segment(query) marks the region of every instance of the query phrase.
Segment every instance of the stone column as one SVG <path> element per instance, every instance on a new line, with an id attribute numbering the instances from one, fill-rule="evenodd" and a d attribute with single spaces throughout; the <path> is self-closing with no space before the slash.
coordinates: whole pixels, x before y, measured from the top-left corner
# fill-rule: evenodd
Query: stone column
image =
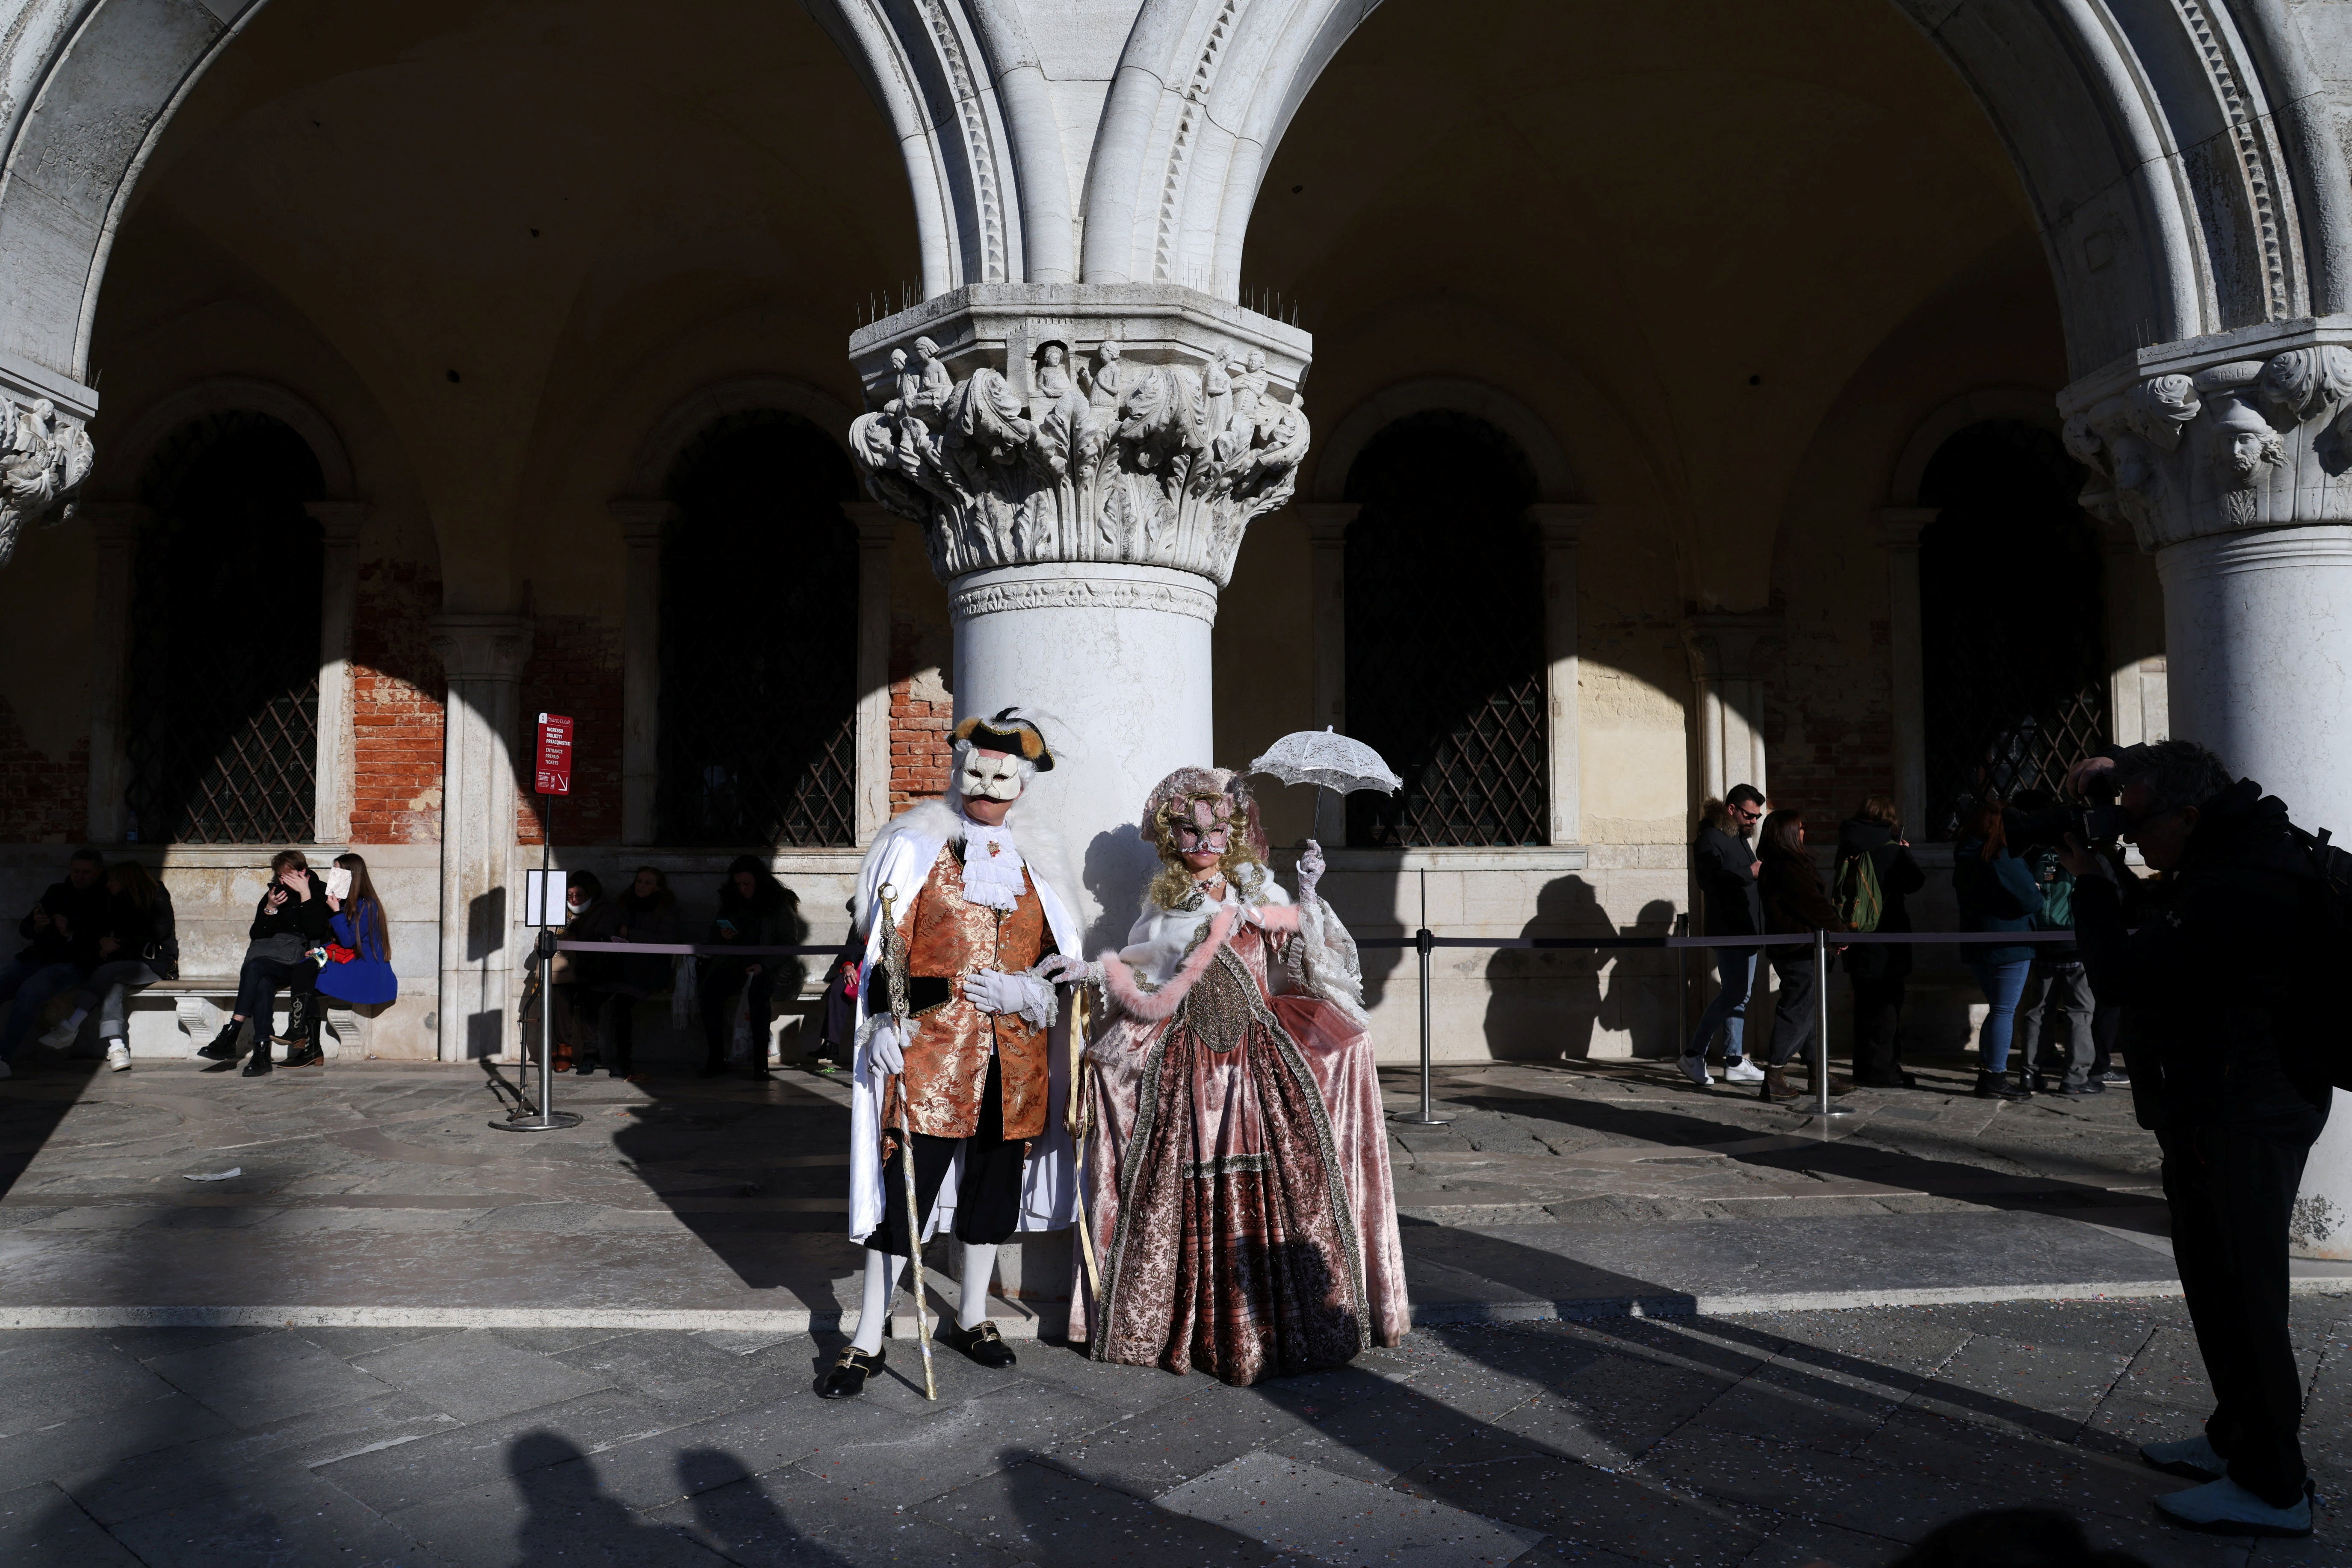
<path id="1" fill-rule="evenodd" d="M 2141 554 L 2130 525 L 2115 518 L 2100 525 L 2110 694 L 2110 735 L 2118 745 L 2159 741 L 2169 735 L 2166 659 L 2161 652 L 2152 652 L 2151 623 L 2160 618 L 2161 605 L 2143 604 Z"/>
<path id="2" fill-rule="evenodd" d="M 661 549 L 671 506 L 661 500 L 615 499 L 607 505 L 622 530 L 626 559 L 624 642 L 623 781 L 623 840 L 629 845 L 649 845 L 655 841 L 658 762 L 658 706 L 661 677 L 660 663 Z"/>
<path id="3" fill-rule="evenodd" d="M 1695 686 L 1699 785 L 1703 797 L 1721 798 L 1733 784 L 1746 782 L 1769 796 L 1763 735 L 1763 658 L 1780 631 L 1777 616 L 1714 614 L 1688 617 L 1682 626 Z"/>
<path id="4" fill-rule="evenodd" d="M 1543 540 L 1549 761 L 1549 844 L 1559 846 L 1580 843 L 1580 747 L 1578 550 L 1581 526 L 1593 509 L 1580 503 L 1539 503 L 1528 508 L 1528 516 L 1539 529 Z"/>
<path id="5" fill-rule="evenodd" d="M 1160 284 L 967 285 L 855 334 L 849 348 L 873 410 L 853 425 L 850 443 L 874 500 L 922 526 L 935 572 L 950 590 L 958 716 L 992 713 L 1008 704 L 1038 708 L 1066 758 L 1039 786 L 1034 805 L 1066 839 L 1091 947 L 1119 941 L 1156 858 L 1136 830 L 1148 791 L 1174 767 L 1213 762 L 1210 636 L 1219 595 L 1249 521 L 1289 500 L 1309 433 L 1297 392 L 1310 342 L 1300 331 L 1184 287 Z"/>
<path id="6" fill-rule="evenodd" d="M 97 547 L 90 681 L 91 704 L 86 837 L 94 844 L 122 843 L 127 825 L 127 734 L 131 624 L 139 534 L 152 515 L 148 506 L 126 501 L 88 501 L 78 504 L 77 517 L 91 523 Z"/>
<path id="7" fill-rule="evenodd" d="M 859 552 L 857 594 L 855 821 L 857 843 L 868 844 L 890 816 L 891 701 L 889 662 L 891 629 L 890 554 L 898 526 L 897 515 L 878 502 L 847 503 L 843 509 L 857 531 Z"/>
<path id="8" fill-rule="evenodd" d="M 364 502 L 343 500 L 308 502 L 306 512 L 321 526 L 323 550 L 313 839 L 323 846 L 348 843 L 354 795 L 354 703 L 351 654 L 354 622 L 361 531 L 369 510 Z"/>
<path id="9" fill-rule="evenodd" d="M 508 887 L 515 840 L 517 797 L 512 751 L 520 729 L 519 680 L 532 644 L 532 623 L 520 616 L 444 613 L 432 618 L 429 639 L 446 677 L 441 848 L 441 931 L 438 1030 L 440 1060 L 463 1061 L 503 1055 L 508 1046 L 513 946 L 509 940 L 520 889 Z"/>
<path id="10" fill-rule="evenodd" d="M 1300 502 L 1291 508 L 1302 516 L 1310 537 L 1310 580 L 1313 723 L 1346 732 L 1346 533 L 1362 508 L 1360 502 Z M 1347 840 L 1344 798 L 1329 792 L 1317 791 L 1315 837 L 1328 848 L 1345 847 Z"/>
<path id="11" fill-rule="evenodd" d="M 1889 695 L 1896 804 L 1906 833 L 1924 833 L 1927 818 L 1926 761 L 1924 670 L 1918 552 L 1921 534 L 1941 514 L 1937 509 L 1889 507 L 1877 511 L 1887 565 L 1889 643 Z"/>
<path id="12" fill-rule="evenodd" d="M 2352 774 L 2352 317 L 2274 323 L 2143 350 L 2067 388 L 2061 397 L 2069 450 L 2113 481 L 2102 509 L 2131 524 L 2140 548 L 2154 553 L 2164 590 L 2169 732 L 2210 746 L 2235 774 L 2252 777 L 2286 802 L 2299 826 L 2347 835 L 2344 780 Z M 2311 1155 L 2302 1192 L 2307 1212 L 2352 1213 L 2352 1096 L 2337 1094 L 2325 1135 Z M 2340 1228 L 2302 1248 L 2312 1256 L 2352 1257 L 2352 1228 Z"/>

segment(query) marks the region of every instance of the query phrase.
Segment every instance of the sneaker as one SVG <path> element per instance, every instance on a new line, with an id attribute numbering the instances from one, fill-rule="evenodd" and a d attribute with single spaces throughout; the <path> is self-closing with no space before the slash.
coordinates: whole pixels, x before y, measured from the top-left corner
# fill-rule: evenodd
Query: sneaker
<path id="1" fill-rule="evenodd" d="M 2138 1452 L 2145 1462 L 2160 1470 L 2201 1480 L 2218 1479 L 2226 1474 L 2226 1463 L 2213 1447 L 2207 1435 L 2200 1431 L 2187 1438 L 2143 1445 Z"/>
<path id="2" fill-rule="evenodd" d="M 39 1037 L 38 1043 L 44 1047 L 53 1051 L 66 1051 L 73 1046 L 79 1033 L 81 1020 L 77 1017 L 61 1021 Z"/>
<path id="3" fill-rule="evenodd" d="M 1678 1059 L 1678 1067 L 1683 1074 L 1699 1087 L 1710 1087 L 1713 1081 L 1706 1066 L 1705 1057 L 1697 1055 L 1685 1055 Z"/>
<path id="4" fill-rule="evenodd" d="M 106 1064 L 110 1070 L 118 1071 L 129 1070 L 132 1066 L 131 1054 L 125 1042 L 116 1041 L 109 1044 L 106 1054 Z"/>
<path id="5" fill-rule="evenodd" d="M 2094 1076 L 2093 1081 L 2102 1082 L 2110 1088 L 2121 1088 L 2129 1087 L 2130 1080 L 2126 1073 L 2119 1069 L 2110 1069 Z"/>
<path id="6" fill-rule="evenodd" d="M 1761 1083 L 1765 1074 L 1744 1058 L 1733 1059 L 1726 1065 L 1722 1075 L 1726 1082 L 1738 1083 Z"/>
<path id="7" fill-rule="evenodd" d="M 2225 1476 L 2200 1486 L 2155 1498 L 2155 1508 L 2171 1521 L 2197 1530 L 2227 1534 L 2299 1538 L 2312 1534 L 2312 1489 L 2306 1481 L 2305 1494 L 2287 1509 L 2273 1506 Z"/>

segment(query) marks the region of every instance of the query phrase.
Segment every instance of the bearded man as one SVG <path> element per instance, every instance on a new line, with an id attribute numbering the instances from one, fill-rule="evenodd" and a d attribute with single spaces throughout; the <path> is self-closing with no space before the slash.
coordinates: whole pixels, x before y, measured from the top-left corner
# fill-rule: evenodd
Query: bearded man
<path id="1" fill-rule="evenodd" d="M 880 1346 L 890 1300 L 911 1252 L 902 1164 L 911 1133 L 919 1237 L 925 1226 L 951 1228 L 960 1244 L 961 1292 L 956 1329 L 940 1336 L 984 1367 L 1012 1366 L 1015 1356 L 987 1315 L 998 1246 L 1020 1231 L 1058 1228 L 1074 1223 L 1076 1197 L 1071 1145 L 1062 1125 L 1066 1084 L 1049 1037 L 1059 1013 L 1058 984 L 1085 975 L 1080 930 L 1055 882 L 1067 886 L 1058 840 L 1021 807 L 1029 784 L 1056 761 L 1034 719 L 1010 707 L 987 719 L 967 719 L 956 728 L 951 785 L 945 801 L 919 803 L 891 821 L 865 858 L 855 913 L 866 949 L 854 1074 L 850 1235 L 867 1247 L 861 1316 L 855 1337 L 818 1385 L 822 1398 L 856 1396 L 885 1358 Z M 907 964 L 907 1017 L 895 1016 L 884 967 L 883 889 L 893 889 L 891 915 Z"/>

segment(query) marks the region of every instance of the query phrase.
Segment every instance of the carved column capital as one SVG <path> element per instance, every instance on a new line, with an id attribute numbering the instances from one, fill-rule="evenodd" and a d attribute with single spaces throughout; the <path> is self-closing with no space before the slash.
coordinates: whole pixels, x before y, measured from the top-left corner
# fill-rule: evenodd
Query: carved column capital
<path id="1" fill-rule="evenodd" d="M 1309 350 L 1307 333 L 1233 304 L 1174 285 L 971 284 L 860 330 L 849 345 L 871 410 L 852 425 L 850 446 L 873 500 L 924 527 L 934 569 L 943 582 L 990 569 L 1051 563 L 1128 563 L 1187 571 L 1225 584 L 1248 522 L 1289 500 L 1311 434 L 1298 393 Z"/>
<path id="2" fill-rule="evenodd" d="M 1761 614 L 1709 614 L 1685 617 L 1680 626 L 1695 681 L 1750 680 L 1762 679 L 1766 660 L 1783 632 L 1779 616 Z"/>
<path id="3" fill-rule="evenodd" d="M 325 539 L 331 543 L 355 543 L 373 509 L 367 502 L 358 500 L 339 500 L 306 502 L 304 508 L 306 514 L 320 525 Z"/>
<path id="4" fill-rule="evenodd" d="M 95 454 L 86 426 L 96 408 L 95 391 L 11 356 L 0 354 L 0 568 L 8 563 L 24 524 L 44 514 L 61 521 L 67 510 L 60 506 L 89 474 Z"/>
<path id="5" fill-rule="evenodd" d="M 102 542 L 127 542 L 135 539 L 141 529 L 152 520 L 154 513 L 151 507 L 135 500 L 79 500 L 75 506 L 76 520 L 90 526 L 95 536 Z"/>
<path id="6" fill-rule="evenodd" d="M 518 682 L 533 644 L 533 623 L 530 618 L 513 615 L 445 613 L 432 616 L 428 624 L 429 643 L 450 682 L 482 681 Z"/>
<path id="7" fill-rule="evenodd" d="M 607 500 L 607 510 L 619 524 L 625 541 L 632 545 L 657 543 L 674 511 L 673 503 L 662 499 L 625 497 Z"/>
<path id="8" fill-rule="evenodd" d="M 1885 507 L 1876 510 L 1883 545 L 1891 551 L 1917 551 L 1924 529 L 1940 517 L 1940 508 Z"/>
<path id="9" fill-rule="evenodd" d="M 887 548 L 895 540 L 898 514 L 887 506 L 877 502 L 867 501 L 844 503 L 842 510 L 856 530 L 862 548 Z"/>
<path id="10" fill-rule="evenodd" d="M 2099 516 L 2127 521 L 2146 551 L 2244 529 L 2352 521 L 2352 316 L 2277 322 L 2146 349 L 2069 386 L 2060 396 L 2067 449 L 2105 480 L 2085 490 L 2082 503 Z"/>
<path id="11" fill-rule="evenodd" d="M 1347 531 L 1362 510 L 1362 502 L 1293 502 L 1289 510 L 1297 514 L 1306 526 L 1310 541 L 1318 546 L 1329 543 L 1343 543 Z"/>
<path id="12" fill-rule="evenodd" d="M 1580 542 L 1581 530 L 1595 510 L 1591 504 L 1576 502 L 1537 502 L 1527 507 L 1524 514 L 1539 531 L 1547 547 L 1575 546 Z"/>

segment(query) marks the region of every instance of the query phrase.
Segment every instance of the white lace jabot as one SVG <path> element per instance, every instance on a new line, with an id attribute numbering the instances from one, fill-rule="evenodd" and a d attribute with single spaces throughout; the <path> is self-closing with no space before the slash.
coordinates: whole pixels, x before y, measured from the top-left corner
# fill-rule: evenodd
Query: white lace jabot
<path id="1" fill-rule="evenodd" d="M 1009 912 L 1015 910 L 1024 887 L 1023 858 L 1009 827 L 982 825 L 966 816 L 961 818 L 963 839 L 962 893 L 969 903 Z"/>

